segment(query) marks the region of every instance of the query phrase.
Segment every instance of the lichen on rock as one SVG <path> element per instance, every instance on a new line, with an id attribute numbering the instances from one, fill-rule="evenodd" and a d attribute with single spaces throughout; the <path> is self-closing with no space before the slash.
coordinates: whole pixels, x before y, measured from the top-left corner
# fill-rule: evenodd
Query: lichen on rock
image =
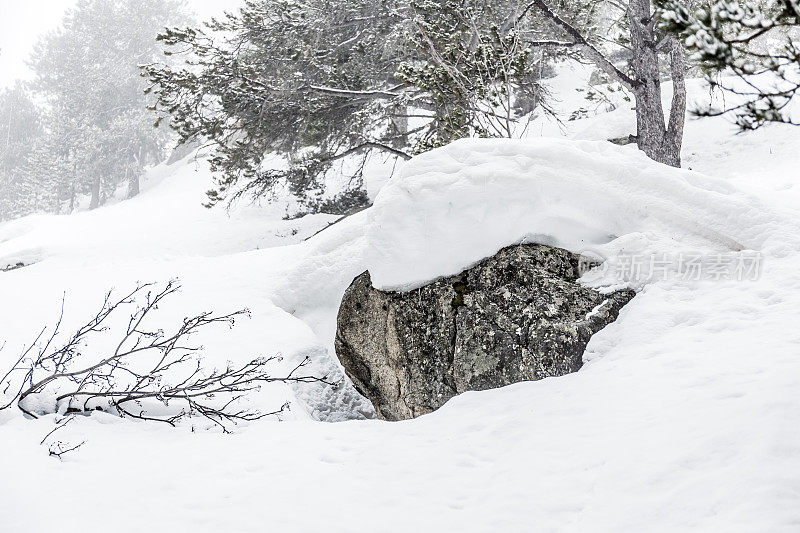
<path id="1" fill-rule="evenodd" d="M 338 316 L 335 346 L 338 357 L 359 392 L 370 400 L 381 418 L 391 420 L 414 418 L 437 409 L 453 396 L 466 391 L 492 389 L 520 381 L 541 379 L 577 371 L 582 365 L 582 355 L 591 336 L 617 318 L 619 311 L 635 294 L 631 291 L 619 291 L 606 296 L 578 284 L 580 257 L 568 251 L 543 245 L 528 244 L 509 247 L 456 276 L 441 279 L 409 292 L 386 292 L 373 288 L 368 271 L 357 277 L 345 293 Z"/>

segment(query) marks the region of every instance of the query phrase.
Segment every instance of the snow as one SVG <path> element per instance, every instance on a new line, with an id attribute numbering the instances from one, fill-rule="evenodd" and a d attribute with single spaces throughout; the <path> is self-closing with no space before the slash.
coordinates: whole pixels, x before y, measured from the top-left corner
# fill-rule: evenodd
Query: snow
<path id="1" fill-rule="evenodd" d="M 743 194 L 724 180 L 711 178 L 692 172 L 655 164 L 632 146 L 620 147 L 604 142 L 539 138 L 522 140 L 486 139 L 461 140 L 413 159 L 377 196 L 368 221 L 368 265 L 375 287 L 390 290 L 409 290 L 440 276 L 456 274 L 507 245 L 530 242 L 562 247 L 578 253 L 596 249 L 625 235 L 642 234 L 664 236 L 678 246 L 697 245 L 713 250 L 758 250 L 764 243 L 765 227 L 775 223 L 757 198 Z"/>
<path id="2" fill-rule="evenodd" d="M 208 200 L 204 192 L 210 188 L 206 163 L 189 156 L 185 161 L 171 166 L 162 165 L 151 170 L 145 180 L 142 194 L 130 200 L 116 203 L 100 211 L 83 211 L 71 216 L 35 216 L 11 221 L 0 226 L 0 269 L 21 259 L 26 265 L 47 258 L 86 262 L 94 260 L 142 258 L 146 259 L 222 255 L 297 242 L 311 235 L 339 217 L 324 215 L 316 215 L 297 220 L 283 220 L 284 211 L 278 206 L 241 205 L 234 210 L 217 209 L 209 210 L 201 205 Z"/>
<path id="3" fill-rule="evenodd" d="M 58 438 L 85 445 L 59 462 L 39 442 L 54 426 L 53 416 L 30 421 L 13 411 L 0 412 L 0 531 L 358 531 L 794 531 L 800 526 L 800 364 L 796 320 L 800 307 L 797 153 L 800 129 L 776 128 L 735 136 L 725 119 L 688 122 L 684 158 L 688 170 L 669 169 L 650 162 L 633 149 L 600 142 L 604 111 L 594 117 L 567 122 L 565 130 L 537 121 L 530 130 L 542 136 L 521 141 L 465 140 L 410 161 L 377 194 L 375 206 L 311 236 L 337 218 L 323 215 L 283 221 L 280 207 L 238 205 L 229 212 L 200 207 L 210 178 L 206 169 L 191 160 L 152 171 L 140 197 L 74 216 L 37 216 L 0 224 L 0 267 L 20 261 L 31 265 L 0 274 L 0 366 L 5 367 L 42 326 L 55 320 L 65 290 L 68 320 L 77 321 L 94 311 L 107 288 L 127 289 L 136 281 L 182 280 L 181 296 L 160 311 L 165 324 L 202 309 L 226 312 L 249 306 L 254 316 L 230 331 L 216 330 L 200 338 L 209 365 L 281 352 L 287 365 L 311 355 L 315 370 L 341 374 L 332 351 L 337 305 L 350 280 L 368 268 L 381 287 L 410 288 L 424 280 L 453 273 L 501 247 L 528 239 L 596 253 L 613 262 L 626 256 L 658 253 L 757 254 L 762 264 L 756 280 L 668 277 L 621 281 L 639 292 L 616 321 L 593 337 L 584 356 L 586 364 L 577 374 L 459 396 L 435 413 L 411 421 L 388 423 L 371 419 L 371 407 L 350 388 L 272 386 L 250 401 L 264 410 L 290 400 L 294 407 L 283 419 L 254 422 L 231 435 L 122 420 L 101 414 L 77 418 Z M 583 281 L 605 289 L 615 281 L 593 271 Z M 618 106 L 613 124 L 619 134 L 626 110 Z M 689 85 L 694 98 L 704 97 L 700 83 Z M 580 100 L 567 94 L 565 110 Z"/>

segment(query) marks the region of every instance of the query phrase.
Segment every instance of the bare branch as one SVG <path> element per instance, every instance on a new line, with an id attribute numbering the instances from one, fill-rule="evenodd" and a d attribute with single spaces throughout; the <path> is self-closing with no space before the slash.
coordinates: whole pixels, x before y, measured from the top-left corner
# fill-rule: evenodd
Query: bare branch
<path id="1" fill-rule="evenodd" d="M 400 150 L 384 144 L 372 141 L 368 142 L 365 142 L 344 151 L 331 157 L 323 159 L 327 162 L 332 162 L 343 158 L 357 152 L 371 149 L 375 149 L 387 152 L 404 160 L 410 160 L 412 156 Z"/>
<path id="2" fill-rule="evenodd" d="M 222 315 L 204 313 L 186 318 L 171 332 L 160 329 L 150 330 L 146 325 L 153 311 L 180 288 L 176 281 L 171 281 L 158 291 L 153 284 L 141 284 L 120 299 L 114 300 L 107 294 L 99 311 L 61 346 L 50 349 L 60 329 L 61 318 L 42 348 L 35 348 L 44 335 L 44 329 L 0 382 L 8 391 L 14 373 L 22 372 L 21 385 L 17 385 L 10 401 L 1 410 L 16 404 L 23 413 L 35 419 L 38 415 L 26 406 L 26 398 L 43 393 L 50 395 L 58 389 L 58 394 L 47 412 L 88 413 L 99 410 L 143 420 L 160 421 L 174 426 L 184 417 L 201 416 L 226 432 L 239 422 L 255 420 L 287 410 L 287 405 L 268 413 L 237 407 L 248 393 L 272 382 L 297 383 L 328 382 L 322 377 L 300 374 L 300 370 L 308 365 L 309 359 L 303 360 L 285 375 L 273 376 L 268 370 L 280 357 L 259 357 L 238 366 L 229 363 L 224 369 L 204 369 L 199 356 L 203 347 L 189 344 L 186 340 L 205 327 L 215 324 L 233 326 L 237 317 L 250 315 L 247 309 Z M 103 325 L 108 317 L 129 305 L 137 305 L 113 350 L 88 365 L 80 349 L 94 335 L 107 331 Z M 59 457 L 79 447 L 56 442 L 51 448 L 51 454 Z M 46 435 L 42 442 L 73 419 L 69 419 Z"/>
<path id="3" fill-rule="evenodd" d="M 343 97 L 360 97 L 394 98 L 400 96 L 401 93 L 393 92 L 405 86 L 401 84 L 388 90 L 374 89 L 376 90 L 351 90 L 328 87 L 309 85 L 308 89 L 318 92 Z"/>
<path id="4" fill-rule="evenodd" d="M 574 42 L 570 41 L 546 40 L 529 40 L 524 43 L 532 47 L 546 47 L 550 46 L 557 47 L 571 47 L 580 46 L 579 43 Z"/>

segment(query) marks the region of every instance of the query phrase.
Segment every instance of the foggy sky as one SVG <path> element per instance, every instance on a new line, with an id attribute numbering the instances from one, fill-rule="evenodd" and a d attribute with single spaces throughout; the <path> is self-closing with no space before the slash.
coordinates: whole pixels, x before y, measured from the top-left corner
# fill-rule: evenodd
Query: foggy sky
<path id="1" fill-rule="evenodd" d="M 38 38 L 44 33 L 57 28 L 66 10 L 75 4 L 76 0 L 0 0 L 0 88 L 12 85 L 16 79 L 26 79 L 30 77 L 30 72 L 26 65 L 26 60 Z M 221 14 L 224 10 L 232 10 L 239 4 L 239 0 L 186 0 L 187 7 L 197 14 L 198 20 Z"/>

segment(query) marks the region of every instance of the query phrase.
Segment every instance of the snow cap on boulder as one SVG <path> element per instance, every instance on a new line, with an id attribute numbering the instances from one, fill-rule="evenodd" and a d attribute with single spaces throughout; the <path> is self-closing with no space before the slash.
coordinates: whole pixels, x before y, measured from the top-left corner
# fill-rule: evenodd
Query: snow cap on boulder
<path id="1" fill-rule="evenodd" d="M 369 216 L 367 264 L 375 287 L 384 290 L 410 290 L 442 276 L 454 275 L 514 243 L 535 243 L 564 248 L 579 253 L 603 247 L 624 236 L 638 233 L 649 237 L 643 240 L 673 243 L 677 247 L 731 251 L 760 248 L 763 244 L 764 226 L 771 223 L 760 203 L 724 181 L 693 172 L 656 163 L 632 146 L 620 147 L 607 142 L 537 138 L 524 140 L 496 139 L 464 139 L 414 158 L 379 192 Z"/>

